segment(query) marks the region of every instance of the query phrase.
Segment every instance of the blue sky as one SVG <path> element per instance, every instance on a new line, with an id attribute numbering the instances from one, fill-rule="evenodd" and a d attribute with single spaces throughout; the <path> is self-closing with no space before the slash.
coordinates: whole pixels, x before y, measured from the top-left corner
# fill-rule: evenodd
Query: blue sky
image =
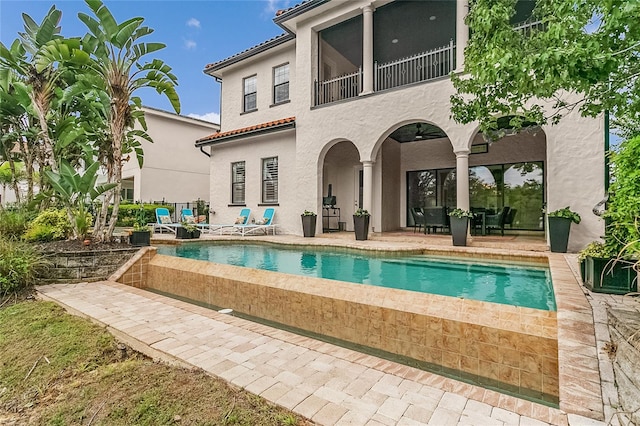
<path id="1" fill-rule="evenodd" d="M 145 39 L 149 42 L 161 42 L 167 44 L 167 48 L 148 56 L 162 59 L 172 68 L 179 81 L 178 92 L 181 101 L 182 113 L 218 122 L 220 84 L 202 72 L 206 64 L 220 60 L 260 43 L 283 32 L 272 20 L 277 10 L 296 4 L 291 0 L 198 0 L 189 1 L 169 0 L 103 0 L 118 22 L 137 16 L 145 17 L 145 25 L 156 31 Z M 78 11 L 93 15 L 84 1 L 72 0 L 56 1 L 0 0 L 0 41 L 8 47 L 17 37 L 18 31 L 23 31 L 22 13 L 27 13 L 39 24 L 53 4 L 63 13 L 61 22 L 62 34 L 67 37 L 82 36 L 87 32 L 86 27 L 77 17 Z M 171 111 L 169 102 L 150 88 L 139 92 L 145 105 Z"/>

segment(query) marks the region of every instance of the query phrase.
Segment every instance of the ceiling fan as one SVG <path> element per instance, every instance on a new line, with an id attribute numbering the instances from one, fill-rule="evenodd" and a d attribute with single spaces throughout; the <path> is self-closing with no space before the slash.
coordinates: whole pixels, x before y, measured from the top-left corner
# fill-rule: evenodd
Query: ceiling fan
<path id="1" fill-rule="evenodd" d="M 424 135 L 421 123 L 417 123 L 416 126 L 417 130 L 414 137 L 414 140 L 419 140 L 423 139 L 425 135 Z"/>

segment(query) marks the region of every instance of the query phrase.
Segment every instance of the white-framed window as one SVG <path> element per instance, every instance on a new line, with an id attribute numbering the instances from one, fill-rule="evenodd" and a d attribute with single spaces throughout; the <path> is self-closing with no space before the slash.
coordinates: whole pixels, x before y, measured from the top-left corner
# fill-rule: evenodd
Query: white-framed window
<path id="1" fill-rule="evenodd" d="M 262 158 L 262 203 L 278 203 L 278 157 Z"/>
<path id="2" fill-rule="evenodd" d="M 273 82 L 274 86 L 273 91 L 273 103 L 275 104 L 283 102 L 289 100 L 289 65 L 288 63 L 273 68 Z"/>
<path id="3" fill-rule="evenodd" d="M 252 111 L 257 109 L 257 75 L 252 75 L 254 76 L 247 77 L 243 79 L 243 111 L 246 112 Z"/>
<path id="4" fill-rule="evenodd" d="M 245 164 L 244 160 L 239 162 L 235 162 L 231 164 L 231 204 L 245 204 Z"/>

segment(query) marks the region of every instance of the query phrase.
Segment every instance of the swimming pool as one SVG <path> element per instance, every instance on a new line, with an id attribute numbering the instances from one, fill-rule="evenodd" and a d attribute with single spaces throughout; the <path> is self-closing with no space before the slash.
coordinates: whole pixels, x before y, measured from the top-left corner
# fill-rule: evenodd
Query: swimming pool
<path id="1" fill-rule="evenodd" d="M 449 258 L 420 255 L 397 255 L 343 251 L 314 247 L 288 247 L 259 244 L 217 244 L 191 244 L 158 247 L 158 253 L 168 255 L 291 274 L 435 294 L 551 311 L 556 311 L 555 300 L 549 268 L 534 264 L 513 264 L 509 265 L 468 258 Z"/>

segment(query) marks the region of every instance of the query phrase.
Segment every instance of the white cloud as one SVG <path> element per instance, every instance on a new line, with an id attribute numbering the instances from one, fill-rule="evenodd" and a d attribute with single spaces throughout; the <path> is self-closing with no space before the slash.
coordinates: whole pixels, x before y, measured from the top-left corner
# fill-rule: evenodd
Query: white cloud
<path id="1" fill-rule="evenodd" d="M 266 0 L 266 6 L 265 11 L 270 14 L 273 14 L 279 10 L 288 8 L 290 4 L 290 0 Z"/>
<path id="2" fill-rule="evenodd" d="M 185 40 L 184 45 L 187 50 L 195 50 L 197 46 L 197 44 L 195 41 L 191 40 Z"/>
<path id="3" fill-rule="evenodd" d="M 199 114 L 191 113 L 187 115 L 189 117 L 198 119 L 218 124 L 220 123 L 220 113 L 210 112 L 201 115 Z"/>
<path id="4" fill-rule="evenodd" d="M 201 26 L 201 24 L 199 20 L 195 18 L 190 18 L 186 23 L 187 26 L 195 28 L 200 28 Z"/>

